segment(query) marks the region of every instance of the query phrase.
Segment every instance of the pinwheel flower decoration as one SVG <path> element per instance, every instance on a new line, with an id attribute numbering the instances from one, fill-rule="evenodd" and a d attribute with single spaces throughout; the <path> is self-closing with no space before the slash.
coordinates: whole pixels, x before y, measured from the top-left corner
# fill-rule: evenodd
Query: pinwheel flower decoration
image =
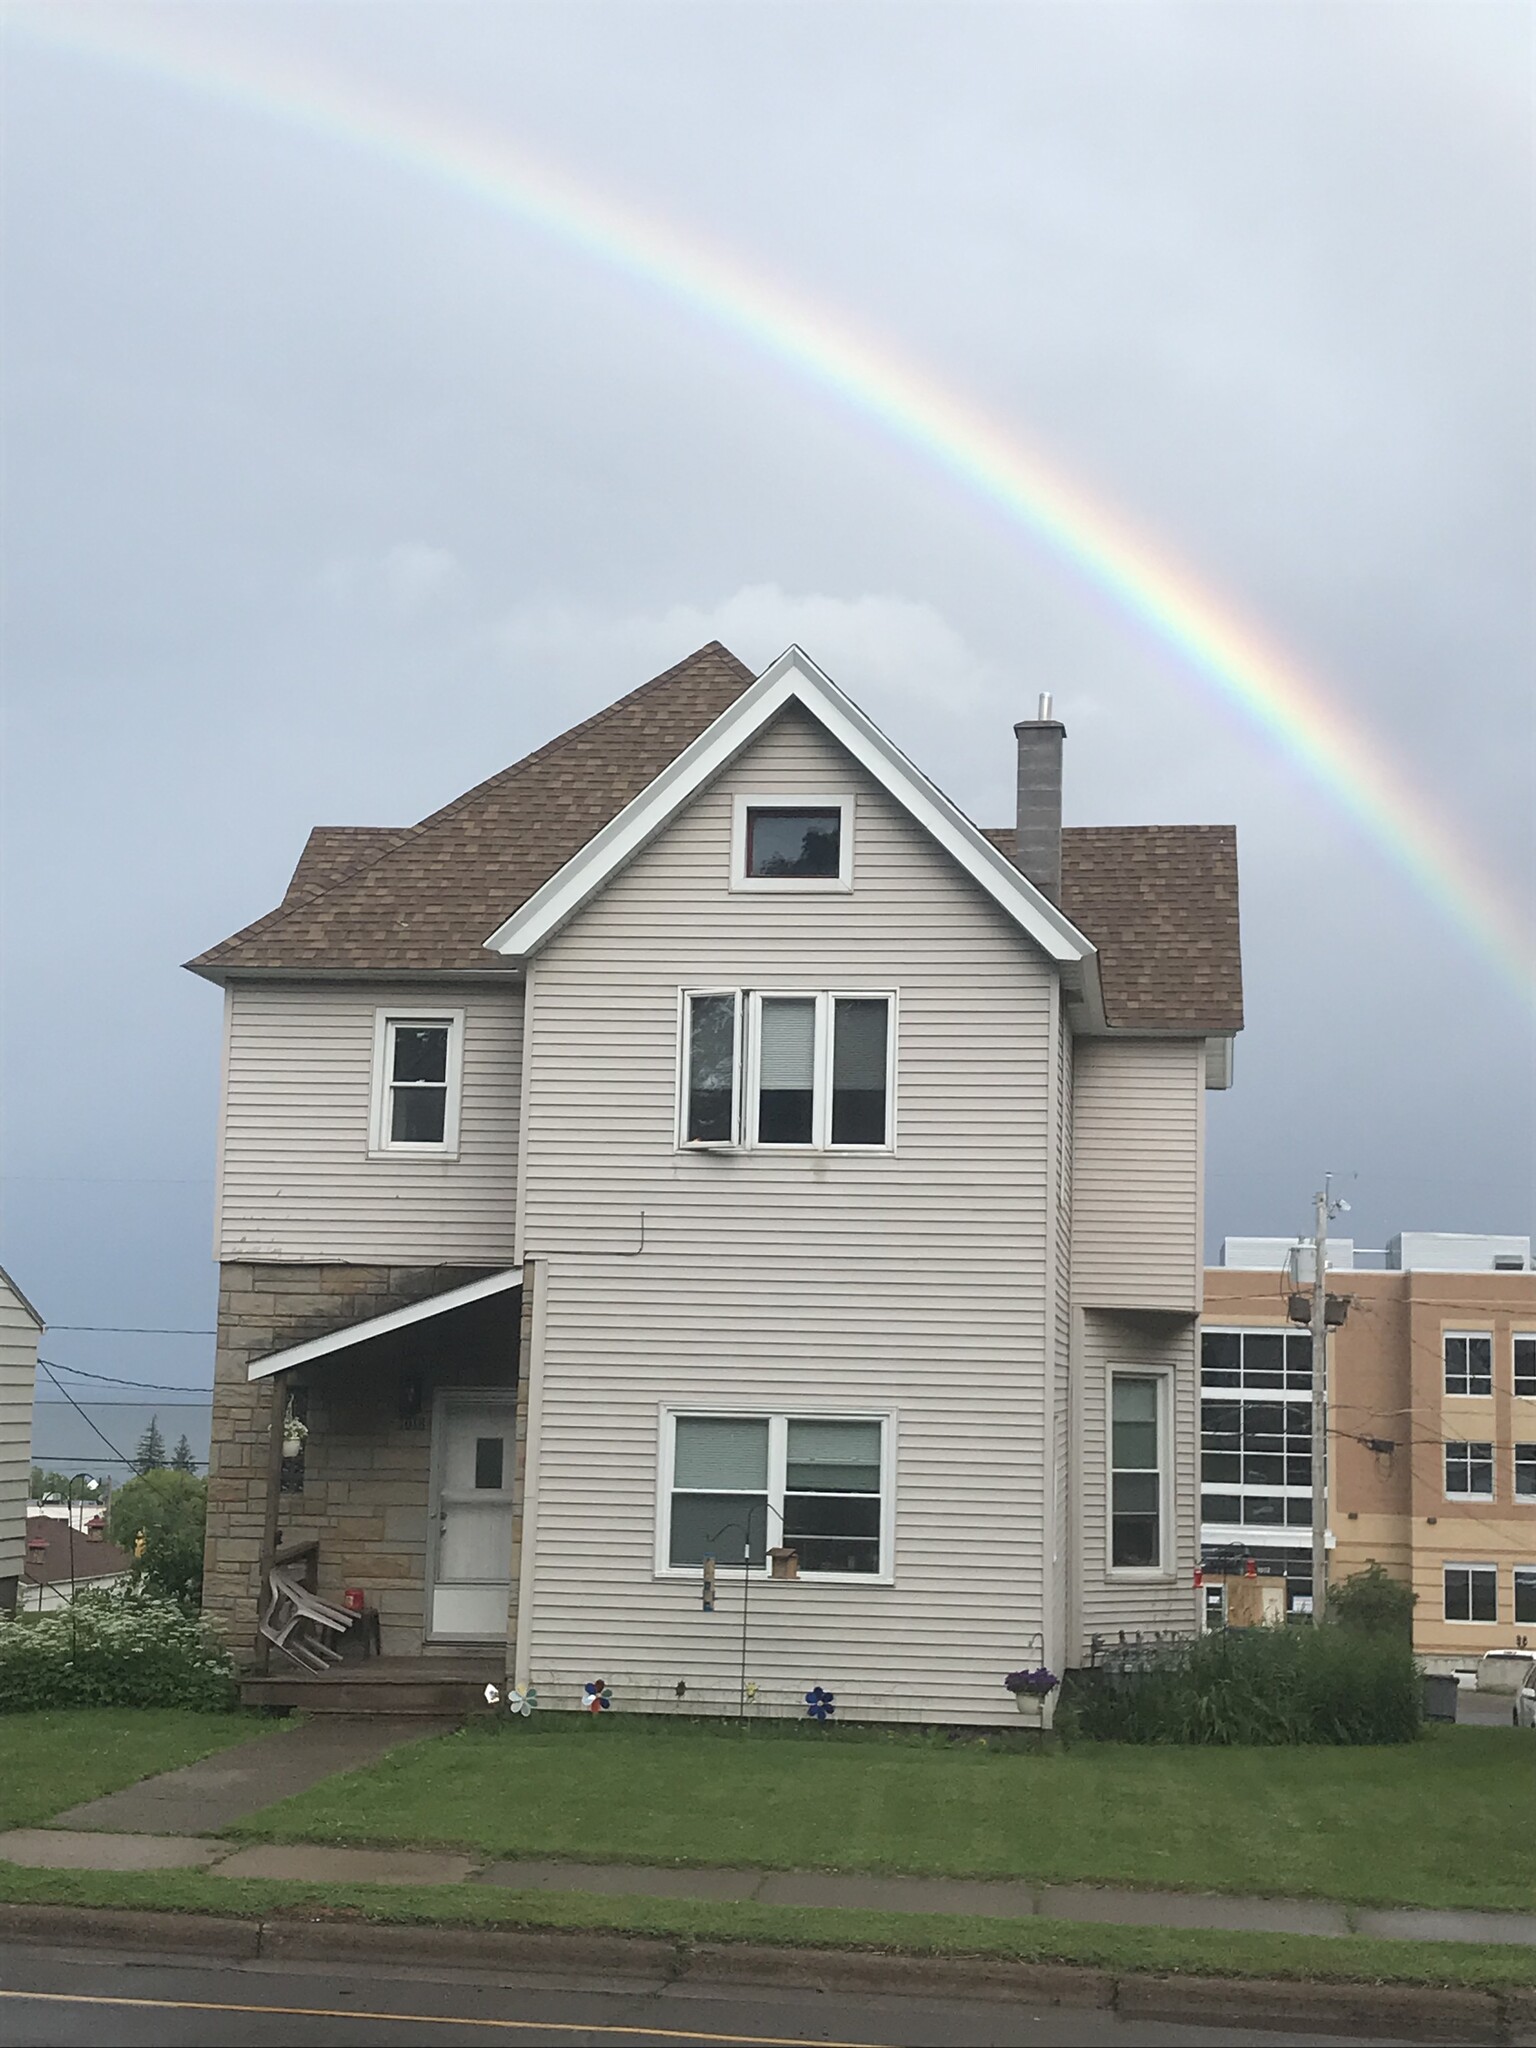
<path id="1" fill-rule="evenodd" d="M 585 1684 L 583 1705 L 585 1710 L 594 1713 L 610 1710 L 613 1703 L 612 1693 L 603 1680 L 599 1678 Z"/>
<path id="2" fill-rule="evenodd" d="M 835 1713 L 834 1695 L 817 1684 L 804 1696 L 807 1709 L 807 1717 L 823 1723 Z"/>
<path id="3" fill-rule="evenodd" d="M 537 1688 L 531 1686 L 524 1691 L 509 1687 L 504 1691 L 493 1683 L 487 1683 L 484 1689 L 484 1698 L 491 1708 L 502 1704 L 509 1716 L 529 1717 L 538 1704 Z"/>

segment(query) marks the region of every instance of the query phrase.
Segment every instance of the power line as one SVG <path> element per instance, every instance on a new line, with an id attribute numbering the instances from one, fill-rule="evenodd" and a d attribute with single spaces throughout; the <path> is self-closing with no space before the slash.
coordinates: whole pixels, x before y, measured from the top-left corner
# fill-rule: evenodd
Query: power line
<path id="1" fill-rule="evenodd" d="M 116 1462 L 132 1467 L 135 1461 L 125 1457 L 118 1448 L 96 1426 L 87 1412 L 73 1397 L 47 1364 L 38 1362 L 59 1391 L 86 1423 L 93 1433 L 105 1446 Z"/>
<path id="2" fill-rule="evenodd" d="M 84 1369 L 39 1357 L 37 1363 L 56 1371 L 62 1371 L 99 1383 L 132 1387 L 156 1391 L 173 1391 L 197 1394 L 208 1391 L 175 1383 L 159 1383 L 89 1372 Z"/>
<path id="3" fill-rule="evenodd" d="M 150 1326 L 108 1326 L 51 1324 L 47 1327 L 52 1331 L 59 1331 L 122 1334 L 171 1334 L 185 1336 L 199 1336 L 216 1335 L 217 1331 L 211 1328 L 166 1327 Z"/>

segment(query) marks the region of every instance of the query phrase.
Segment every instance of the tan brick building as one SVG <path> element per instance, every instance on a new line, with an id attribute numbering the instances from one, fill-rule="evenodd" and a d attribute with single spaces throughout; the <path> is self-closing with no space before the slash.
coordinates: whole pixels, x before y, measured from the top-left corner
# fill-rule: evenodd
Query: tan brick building
<path id="1" fill-rule="evenodd" d="M 1330 1248 L 1330 1291 L 1348 1297 L 1348 1317 L 1331 1338 L 1329 1376 L 1329 1580 L 1336 1583 L 1375 1559 L 1416 1591 L 1414 1647 L 1435 1666 L 1466 1666 L 1486 1650 L 1536 1643 L 1536 1280 L 1528 1239 L 1404 1233 L 1379 1254 L 1358 1254 L 1347 1241 Z M 1311 1593 L 1310 1342 L 1306 1330 L 1287 1322 L 1289 1239 L 1227 1240 L 1223 1264 L 1207 1270 L 1202 1328 L 1202 1538 L 1208 1618 L 1215 1618 L 1250 1560 L 1261 1576 L 1286 1580 L 1289 1607 L 1306 1606 Z"/>

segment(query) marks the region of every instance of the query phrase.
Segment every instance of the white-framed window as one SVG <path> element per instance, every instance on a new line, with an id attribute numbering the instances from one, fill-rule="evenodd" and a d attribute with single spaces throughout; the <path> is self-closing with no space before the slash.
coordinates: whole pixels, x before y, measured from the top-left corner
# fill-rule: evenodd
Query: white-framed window
<path id="1" fill-rule="evenodd" d="M 681 991 L 678 1142 L 682 1147 L 873 1151 L 893 1149 L 896 1003 L 894 992 L 686 990 Z"/>
<path id="2" fill-rule="evenodd" d="M 1513 1391 L 1518 1396 L 1536 1397 L 1536 1333 L 1516 1333 L 1513 1338 Z"/>
<path id="3" fill-rule="evenodd" d="M 1109 1472 L 1108 1561 L 1110 1572 L 1167 1575 L 1170 1567 L 1168 1513 L 1170 1381 L 1166 1371 L 1116 1370 L 1110 1373 L 1108 1393 Z"/>
<path id="4" fill-rule="evenodd" d="M 1444 1445 L 1445 1489 L 1446 1497 L 1468 1497 L 1490 1499 L 1494 1498 L 1494 1467 L 1493 1446 L 1491 1442 L 1451 1442 Z"/>
<path id="5" fill-rule="evenodd" d="M 1445 1621 L 1489 1623 L 1498 1621 L 1498 1572 L 1495 1564 L 1446 1562 L 1443 1568 L 1443 1600 Z"/>
<path id="6" fill-rule="evenodd" d="M 852 1576 L 888 1583 L 892 1576 L 892 1418 L 887 1414 L 829 1415 L 783 1412 L 668 1409 L 662 1411 L 656 1571 L 695 1574 L 707 1556 L 724 1565 L 749 1563 L 766 1573 L 769 1551 L 782 1546 L 796 1551 L 800 1578 L 842 1579 Z"/>
<path id="7" fill-rule="evenodd" d="M 1492 1338 L 1490 1333 L 1446 1332 L 1444 1336 L 1444 1391 L 1447 1396 L 1489 1396 L 1492 1391 Z"/>
<path id="8" fill-rule="evenodd" d="M 847 893 L 852 887 L 855 801 L 852 793 L 810 796 L 802 794 L 748 793 L 734 797 L 730 885 L 736 891 Z"/>
<path id="9" fill-rule="evenodd" d="M 1536 1624 L 1536 1565 L 1525 1567 L 1516 1567 L 1513 1574 L 1514 1588 L 1514 1619 L 1517 1624 L 1526 1623 Z"/>
<path id="10" fill-rule="evenodd" d="M 370 1152 L 377 1157 L 402 1155 L 441 1158 L 456 1156 L 459 1142 L 459 1113 L 463 1058 L 464 1012 L 382 1011 L 376 1012 Z"/>
<path id="11" fill-rule="evenodd" d="M 1536 1443 L 1525 1443 L 1517 1442 L 1514 1446 L 1514 1494 L 1517 1499 L 1536 1499 Z"/>

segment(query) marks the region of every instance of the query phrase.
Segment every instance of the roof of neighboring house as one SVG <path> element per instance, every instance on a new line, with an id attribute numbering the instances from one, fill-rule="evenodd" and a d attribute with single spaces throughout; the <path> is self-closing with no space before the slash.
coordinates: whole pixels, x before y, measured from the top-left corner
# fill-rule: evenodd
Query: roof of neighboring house
<path id="1" fill-rule="evenodd" d="M 54 1585 L 118 1576 L 131 1570 L 133 1560 L 127 1552 L 103 1538 L 94 1541 L 62 1518 L 41 1515 L 27 1517 L 24 1577 L 33 1584 Z"/>
<path id="2" fill-rule="evenodd" d="M 231 973 L 503 972 L 519 963 L 486 949 L 486 939 L 647 787 L 754 682 L 752 672 L 716 641 L 410 828 L 318 827 L 311 834 L 280 906 L 187 964 L 216 981 Z M 1098 948 L 1107 1023 L 1116 1029 L 1226 1033 L 1242 1027 L 1235 835 L 1230 827 L 1120 827 L 1065 830 L 1060 908 Z M 984 835 L 1011 861 L 1014 835 L 1010 828 Z"/>
<path id="3" fill-rule="evenodd" d="M 46 1328 L 45 1320 L 24 1294 L 4 1268 L 0 1266 L 0 1287 L 9 1292 L 16 1302 L 34 1322 L 40 1331 Z"/>

